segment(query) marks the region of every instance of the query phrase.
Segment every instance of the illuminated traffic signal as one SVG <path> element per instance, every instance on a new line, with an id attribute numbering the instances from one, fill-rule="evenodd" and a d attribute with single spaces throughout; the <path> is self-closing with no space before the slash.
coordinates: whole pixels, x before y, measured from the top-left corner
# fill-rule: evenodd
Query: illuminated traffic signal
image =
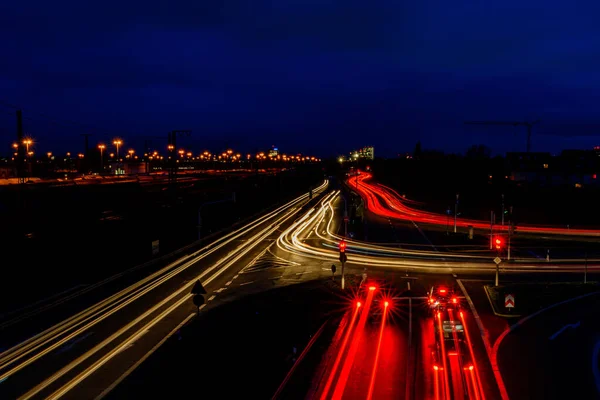
<path id="1" fill-rule="evenodd" d="M 501 250 L 501 249 L 503 246 L 503 242 L 502 238 L 497 237 L 494 242 L 496 250 Z"/>
<path id="2" fill-rule="evenodd" d="M 346 249 L 346 243 L 343 239 L 342 241 L 340 241 L 339 245 L 339 249 L 340 253 L 345 253 Z"/>

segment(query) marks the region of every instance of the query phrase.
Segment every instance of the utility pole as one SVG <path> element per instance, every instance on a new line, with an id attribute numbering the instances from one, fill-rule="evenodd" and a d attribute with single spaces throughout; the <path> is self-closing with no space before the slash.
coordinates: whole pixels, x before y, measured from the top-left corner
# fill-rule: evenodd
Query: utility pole
<path id="1" fill-rule="evenodd" d="M 17 175 L 19 183 L 25 183 L 25 170 L 24 166 L 25 155 L 23 141 L 24 140 L 23 129 L 22 113 L 21 109 L 16 111 L 17 133 Z"/>
<path id="2" fill-rule="evenodd" d="M 457 192 L 456 197 L 455 207 L 454 214 L 454 233 L 457 233 L 457 212 L 459 199 L 459 195 Z"/>
<path id="3" fill-rule="evenodd" d="M 501 213 L 502 211 L 501 218 L 501 225 L 504 226 L 504 222 L 505 216 L 504 218 L 505 211 L 504 198 L 504 194 L 501 195 L 502 199 L 502 208 Z"/>
<path id="4" fill-rule="evenodd" d="M 494 217 L 494 213 L 495 212 L 491 211 L 490 224 L 490 250 L 492 250 L 493 246 L 493 227 Z"/>

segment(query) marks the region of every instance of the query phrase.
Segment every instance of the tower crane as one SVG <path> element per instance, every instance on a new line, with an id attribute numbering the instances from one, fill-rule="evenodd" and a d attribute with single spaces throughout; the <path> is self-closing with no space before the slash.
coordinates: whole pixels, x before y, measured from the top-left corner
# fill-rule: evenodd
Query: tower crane
<path id="1" fill-rule="evenodd" d="M 533 126 L 541 121 L 537 120 L 532 122 L 523 121 L 525 122 L 515 121 L 465 121 L 464 123 L 468 125 L 500 125 L 519 126 L 523 126 L 527 127 L 527 152 L 529 153 L 531 150 L 531 134 Z"/>

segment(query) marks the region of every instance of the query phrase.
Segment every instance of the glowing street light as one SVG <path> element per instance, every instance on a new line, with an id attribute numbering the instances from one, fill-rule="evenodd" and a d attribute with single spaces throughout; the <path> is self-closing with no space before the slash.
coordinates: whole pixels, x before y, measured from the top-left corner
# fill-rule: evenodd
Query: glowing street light
<path id="1" fill-rule="evenodd" d="M 101 166 L 101 171 L 103 171 L 103 151 L 104 151 L 106 147 L 105 145 L 101 143 L 101 144 L 98 145 L 98 149 L 100 150 Z"/>
<path id="2" fill-rule="evenodd" d="M 33 144 L 33 141 L 30 139 L 24 139 L 22 143 L 26 145 L 26 152 L 29 153 L 29 146 Z"/>
<path id="3" fill-rule="evenodd" d="M 124 142 L 120 139 L 114 139 L 112 144 L 116 146 L 116 155 L 118 159 L 119 157 L 119 148 L 123 143 Z"/>

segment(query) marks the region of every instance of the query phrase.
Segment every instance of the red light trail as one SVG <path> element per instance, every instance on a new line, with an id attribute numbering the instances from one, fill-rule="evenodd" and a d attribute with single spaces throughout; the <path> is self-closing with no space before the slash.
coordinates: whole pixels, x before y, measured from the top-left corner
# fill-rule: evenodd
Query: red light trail
<path id="1" fill-rule="evenodd" d="M 358 192 L 365 201 L 367 208 L 371 211 L 380 216 L 394 219 L 418 222 L 443 226 L 447 224 L 447 215 L 434 213 L 413 208 L 407 205 L 410 202 L 400 196 L 394 191 L 385 187 L 372 184 L 367 182 L 372 178 L 372 174 L 361 172 L 360 175 L 350 177 L 346 182 L 351 188 Z M 522 232 L 567 235 L 596 236 L 600 236 L 600 230 L 588 229 L 570 229 L 545 226 L 519 225 L 518 230 Z M 467 228 L 471 226 L 475 229 L 489 230 L 490 226 L 489 222 L 469 219 L 457 218 L 457 227 Z M 509 226 L 495 225 L 493 229 L 508 232 Z"/>

